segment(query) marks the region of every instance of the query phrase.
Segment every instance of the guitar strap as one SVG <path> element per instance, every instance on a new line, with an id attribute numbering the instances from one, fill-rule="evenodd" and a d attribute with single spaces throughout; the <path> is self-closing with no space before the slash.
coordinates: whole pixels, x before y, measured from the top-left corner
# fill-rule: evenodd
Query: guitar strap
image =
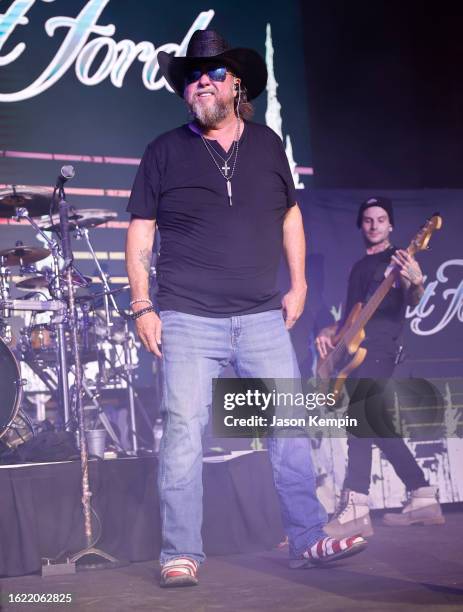
<path id="1" fill-rule="evenodd" d="M 378 263 L 373 274 L 370 279 L 365 300 L 369 300 L 378 286 L 383 280 L 387 269 L 389 266 L 387 262 L 383 261 Z M 397 283 L 393 287 L 398 288 Z"/>
<path id="2" fill-rule="evenodd" d="M 384 261 L 378 263 L 373 274 L 370 279 L 366 297 L 366 302 L 372 296 L 379 284 L 383 281 L 385 273 L 388 267 L 388 263 Z M 395 362 L 396 365 L 403 361 L 403 352 L 404 348 L 403 343 L 403 331 L 397 339 L 397 352 Z M 391 288 L 400 288 L 400 282 L 398 279 L 397 283 Z"/>

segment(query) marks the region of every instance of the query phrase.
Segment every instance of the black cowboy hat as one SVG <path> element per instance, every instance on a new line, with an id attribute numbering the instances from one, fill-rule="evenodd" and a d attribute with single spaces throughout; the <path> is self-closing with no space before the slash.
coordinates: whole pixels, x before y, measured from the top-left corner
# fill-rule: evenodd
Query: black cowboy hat
<path id="1" fill-rule="evenodd" d="M 220 64 L 226 66 L 235 75 L 240 78 L 247 92 L 248 100 L 254 99 L 264 90 L 267 80 L 267 70 L 265 62 L 259 53 L 251 49 L 243 48 L 231 48 L 228 44 L 219 34 L 212 30 L 196 30 L 190 39 L 185 57 L 175 57 L 161 50 L 158 54 L 159 69 L 169 84 L 179 96 L 183 97 L 185 82 L 185 76 L 188 70 L 198 65 L 203 66 Z"/>

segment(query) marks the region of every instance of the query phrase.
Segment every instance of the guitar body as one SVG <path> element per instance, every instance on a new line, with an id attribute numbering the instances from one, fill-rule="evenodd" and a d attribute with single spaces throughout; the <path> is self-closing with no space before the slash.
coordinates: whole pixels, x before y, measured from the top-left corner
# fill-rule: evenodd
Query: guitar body
<path id="1" fill-rule="evenodd" d="M 335 348 L 330 351 L 325 359 L 319 358 L 317 369 L 317 377 L 323 379 L 336 379 L 332 391 L 339 394 L 344 384 L 345 379 L 357 368 L 363 363 L 367 353 L 367 349 L 360 346 L 366 335 L 363 327 L 356 329 L 354 334 L 351 333 L 354 325 L 358 320 L 363 306 L 359 301 L 352 309 L 344 324 L 337 334 L 332 339 L 332 343 Z"/>

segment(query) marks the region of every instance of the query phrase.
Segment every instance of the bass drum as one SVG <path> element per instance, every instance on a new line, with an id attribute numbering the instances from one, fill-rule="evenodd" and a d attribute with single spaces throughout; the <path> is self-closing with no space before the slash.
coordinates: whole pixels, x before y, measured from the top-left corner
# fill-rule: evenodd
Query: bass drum
<path id="1" fill-rule="evenodd" d="M 19 410 L 22 393 L 21 376 L 19 366 L 13 354 L 3 339 L 0 338 L 0 434 L 0 439 L 6 435 Z"/>

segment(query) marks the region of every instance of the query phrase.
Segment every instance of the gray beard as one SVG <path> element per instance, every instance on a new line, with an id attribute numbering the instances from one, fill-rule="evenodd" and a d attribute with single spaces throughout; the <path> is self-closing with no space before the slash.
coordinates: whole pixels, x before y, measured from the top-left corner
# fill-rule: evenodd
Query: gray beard
<path id="1" fill-rule="evenodd" d="M 209 129 L 215 128 L 217 125 L 229 115 L 231 109 L 230 104 L 225 101 L 216 99 L 211 107 L 204 107 L 195 99 L 189 109 L 191 113 L 202 128 Z"/>

